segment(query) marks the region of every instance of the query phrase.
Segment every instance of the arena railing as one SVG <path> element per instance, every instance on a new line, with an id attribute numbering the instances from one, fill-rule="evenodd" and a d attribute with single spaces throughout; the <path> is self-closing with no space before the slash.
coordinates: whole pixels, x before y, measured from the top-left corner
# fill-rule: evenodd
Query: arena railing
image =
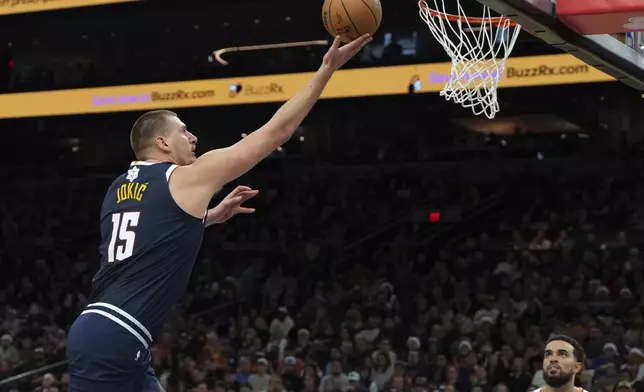
<path id="1" fill-rule="evenodd" d="M 2 380 L 0 380 L 0 389 L 5 386 L 22 381 L 23 379 L 52 371 L 67 365 L 67 360 L 62 360 L 34 369 L 12 376 Z"/>
<path id="2" fill-rule="evenodd" d="M 408 216 L 409 210 L 400 211 L 397 215 L 396 213 L 397 218 L 394 218 L 389 221 L 370 231 L 363 236 L 347 245 L 343 248 L 341 256 L 336 263 L 332 263 L 331 271 L 335 271 L 335 268 L 340 267 L 353 258 L 358 254 L 356 251 L 365 246 L 374 242 L 382 244 L 386 242 L 378 240 L 402 225 L 409 222 Z M 413 204 L 416 205 L 428 205 L 437 204 L 438 196 L 431 196 Z M 491 200 L 495 200 L 503 192 L 498 192 L 482 200 L 476 208 L 481 208 L 487 205 Z M 464 217 L 469 213 L 464 212 Z"/>
<path id="3" fill-rule="evenodd" d="M 427 230 L 422 230 L 410 240 L 410 244 L 421 243 L 425 246 L 429 243 L 450 234 L 449 241 L 450 244 L 466 235 L 463 228 L 466 227 L 472 227 L 471 223 L 490 213 L 496 218 L 502 215 L 505 210 L 503 206 L 505 191 L 502 189 L 485 198 L 475 207 L 463 213 L 463 217 L 461 223 L 455 223 L 444 226 L 428 226 Z M 408 221 L 404 219 L 395 221 L 378 231 L 364 238 L 358 243 L 351 244 L 352 249 L 370 243 L 370 239 L 379 238 L 379 234 L 390 232 L 388 231 L 403 224 Z M 352 254 L 340 260 L 332 266 L 333 269 L 341 267 L 341 263 L 345 263 L 353 257 Z M 436 247 L 436 249 L 441 249 L 448 245 L 445 241 L 440 247 Z M 491 216 L 483 220 L 490 223 L 492 219 Z M 380 246 L 386 246 L 389 242 L 382 242 Z M 439 229 L 433 232 L 437 228 Z"/>
<path id="4" fill-rule="evenodd" d="M 422 231 L 415 236 L 412 240 L 422 244 L 422 246 L 427 246 L 433 244 L 439 244 L 440 248 L 448 248 L 464 239 L 473 232 L 481 232 L 486 230 L 486 226 L 497 224 L 507 211 L 505 200 L 507 194 L 505 189 L 502 189 L 483 200 L 474 208 L 464 213 L 461 221 L 442 227 L 439 231 L 435 232 L 428 236 Z"/>
<path id="5" fill-rule="evenodd" d="M 236 305 L 238 315 L 242 311 L 242 307 L 245 301 L 245 297 L 240 297 L 242 298 L 237 298 L 227 302 L 218 304 L 210 308 L 194 313 L 187 315 L 192 319 L 196 319 L 208 317 L 220 312 L 222 310 L 230 308 Z"/>

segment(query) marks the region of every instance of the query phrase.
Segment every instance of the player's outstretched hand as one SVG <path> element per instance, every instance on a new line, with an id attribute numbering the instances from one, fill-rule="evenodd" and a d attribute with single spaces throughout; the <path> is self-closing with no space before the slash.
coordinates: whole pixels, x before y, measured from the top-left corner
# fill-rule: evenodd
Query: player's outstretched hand
<path id="1" fill-rule="evenodd" d="M 343 66 L 350 59 L 360 51 L 367 44 L 372 41 L 372 37 L 368 34 L 365 34 L 360 37 L 347 44 L 340 46 L 341 41 L 339 36 L 336 36 L 329 50 L 323 59 L 323 66 L 330 68 L 334 71 Z"/>
<path id="2" fill-rule="evenodd" d="M 246 186 L 238 186 L 230 193 L 215 207 L 209 210 L 207 216 L 207 225 L 217 224 L 225 222 L 237 214 L 249 214 L 255 212 L 254 208 L 243 207 L 242 203 L 256 196 L 259 192 L 258 190 L 254 190 Z"/>

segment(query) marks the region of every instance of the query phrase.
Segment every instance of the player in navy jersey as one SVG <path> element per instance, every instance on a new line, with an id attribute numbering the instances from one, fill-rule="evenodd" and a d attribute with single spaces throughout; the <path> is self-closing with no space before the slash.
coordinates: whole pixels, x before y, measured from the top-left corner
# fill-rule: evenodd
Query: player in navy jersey
<path id="1" fill-rule="evenodd" d="M 73 324 L 68 334 L 67 353 L 70 373 L 69 392 L 134 392 L 163 391 L 150 366 L 150 346 L 159 333 L 171 309 L 185 290 L 201 244 L 204 227 L 209 224 L 220 223 L 239 213 L 253 212 L 241 206 L 244 201 L 255 196 L 258 192 L 246 187 L 238 187 L 215 208 L 207 212 L 210 200 L 223 186 L 241 176 L 288 140 L 311 110 L 335 71 L 343 65 L 372 39 L 365 35 L 342 47 L 337 37 L 325 56 L 322 65 L 307 85 L 293 98 L 281 107 L 265 125 L 230 147 L 210 151 L 197 158 L 195 154 L 197 139 L 175 113 L 165 110 L 149 112 L 140 117 L 133 126 L 130 138 L 132 148 L 138 160 L 132 163 L 126 172 L 117 178 L 108 190 L 102 205 L 100 225 L 102 241 L 100 246 L 101 266 L 94 278 L 90 303 Z"/>

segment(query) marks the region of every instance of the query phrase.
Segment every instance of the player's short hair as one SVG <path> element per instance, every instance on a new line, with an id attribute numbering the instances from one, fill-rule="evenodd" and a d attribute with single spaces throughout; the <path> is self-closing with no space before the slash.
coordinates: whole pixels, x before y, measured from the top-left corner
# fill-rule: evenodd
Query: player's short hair
<path id="1" fill-rule="evenodd" d="M 139 117 L 132 128 L 130 135 L 130 143 L 133 151 L 137 158 L 137 159 L 142 160 L 146 159 L 144 152 L 153 145 L 156 137 L 165 130 L 166 121 L 170 117 L 177 117 L 177 114 L 168 110 L 154 110 L 146 113 Z"/>
<path id="2" fill-rule="evenodd" d="M 549 338 L 546 345 L 554 341 L 561 341 L 565 342 L 569 344 L 573 347 L 573 355 L 577 361 L 583 365 L 585 364 L 586 356 L 585 352 L 582 346 L 578 341 L 571 337 L 561 334 L 557 334 L 559 335 L 554 335 Z"/>

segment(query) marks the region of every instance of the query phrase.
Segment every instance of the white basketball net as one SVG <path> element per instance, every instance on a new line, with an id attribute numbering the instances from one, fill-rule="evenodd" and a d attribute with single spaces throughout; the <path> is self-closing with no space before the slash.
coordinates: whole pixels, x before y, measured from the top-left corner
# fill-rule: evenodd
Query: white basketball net
<path id="1" fill-rule="evenodd" d="M 446 98 L 471 109 L 477 115 L 483 114 L 492 119 L 499 110 L 497 95 L 498 84 L 504 73 L 506 61 L 514 46 L 520 31 L 520 26 L 512 26 L 510 19 L 492 16 L 490 9 L 484 5 L 482 18 L 467 18 L 459 0 L 455 0 L 458 7 L 457 22 L 448 21 L 445 15 L 445 0 L 419 0 L 419 15 L 428 26 L 432 34 L 441 44 L 452 60 L 451 72 L 447 82 L 440 94 Z"/>

